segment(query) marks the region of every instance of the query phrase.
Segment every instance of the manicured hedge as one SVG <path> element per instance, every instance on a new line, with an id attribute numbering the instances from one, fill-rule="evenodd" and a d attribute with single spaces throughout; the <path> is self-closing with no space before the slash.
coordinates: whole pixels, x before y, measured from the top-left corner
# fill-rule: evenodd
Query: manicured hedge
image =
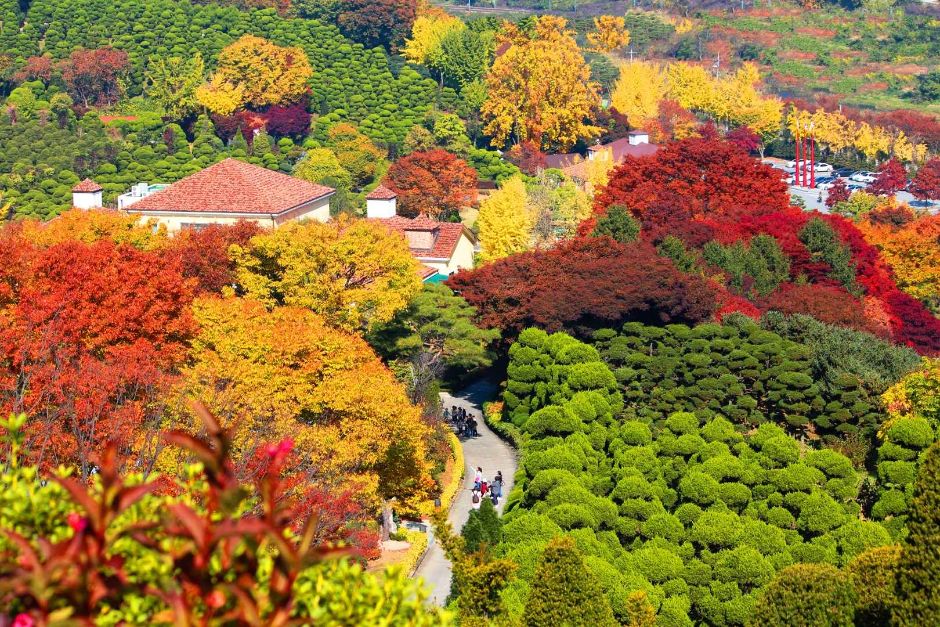
<path id="1" fill-rule="evenodd" d="M 527 329 L 510 350 L 509 381 L 504 398 L 506 415 L 526 433 L 515 493 L 508 501 L 499 553 L 520 563 L 519 575 L 502 597 L 511 613 L 521 614 L 535 573 L 534 561 L 552 536 L 569 534 L 585 556 L 586 566 L 599 581 L 618 620 L 628 621 L 628 594 L 643 589 L 658 612 L 657 625 L 742 625 L 752 620 L 759 595 L 781 569 L 796 563 L 825 563 L 841 567 L 869 548 L 891 544 L 891 534 L 882 524 L 863 520 L 857 497 L 862 478 L 847 457 L 833 450 L 808 447 L 788 433 L 794 426 L 782 418 L 782 400 L 767 400 L 773 390 L 784 389 L 781 398 L 808 390 L 797 375 L 805 376 L 807 349 L 767 331 L 716 325 L 656 329 L 628 324 L 622 333 L 600 331 L 595 347 L 562 335 Z M 734 381 L 749 381 L 733 394 L 724 392 L 731 380 L 715 387 L 719 403 L 712 407 L 693 391 L 703 356 L 713 368 L 726 368 Z M 751 394 L 757 404 L 745 413 L 749 421 L 731 421 L 723 415 L 726 407 L 734 409 L 736 397 Z M 686 388 L 671 404 L 691 411 L 671 411 L 658 390 Z M 905 427 L 896 438 L 921 443 L 927 436 Z M 885 476 L 907 478 L 905 467 L 891 468 Z M 777 388 L 780 377 L 794 374 L 790 387 Z M 631 377 L 624 377 L 625 364 L 633 364 Z"/>

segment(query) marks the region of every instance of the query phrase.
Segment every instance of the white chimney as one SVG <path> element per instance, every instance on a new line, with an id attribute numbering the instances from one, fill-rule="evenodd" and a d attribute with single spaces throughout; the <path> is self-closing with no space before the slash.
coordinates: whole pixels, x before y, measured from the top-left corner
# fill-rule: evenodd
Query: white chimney
<path id="1" fill-rule="evenodd" d="M 630 145 L 649 144 L 649 136 L 647 132 L 638 130 L 628 132 L 628 141 Z"/>
<path id="2" fill-rule="evenodd" d="M 72 203 L 73 207 L 84 210 L 103 207 L 102 193 L 103 188 L 92 180 L 87 178 L 72 188 Z"/>
<path id="3" fill-rule="evenodd" d="M 395 217 L 397 213 L 397 194 L 380 184 L 376 189 L 369 193 L 366 197 L 366 203 L 367 217 L 375 219 L 385 219 Z"/>

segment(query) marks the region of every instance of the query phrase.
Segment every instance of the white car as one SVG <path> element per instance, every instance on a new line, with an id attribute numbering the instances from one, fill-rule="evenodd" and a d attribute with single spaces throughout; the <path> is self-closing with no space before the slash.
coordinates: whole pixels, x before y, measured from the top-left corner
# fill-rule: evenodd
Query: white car
<path id="1" fill-rule="evenodd" d="M 851 176 L 849 180 L 859 183 L 869 184 L 875 181 L 877 177 L 877 174 L 872 172 L 866 171 L 860 171 Z"/>
<path id="2" fill-rule="evenodd" d="M 817 183 L 816 187 L 821 190 L 827 190 L 831 189 L 834 185 L 837 179 L 833 179 L 828 181 Z"/>
<path id="3" fill-rule="evenodd" d="M 831 173 L 833 170 L 833 166 L 829 164 L 823 162 L 815 163 L 814 169 L 817 174 L 824 173 Z"/>

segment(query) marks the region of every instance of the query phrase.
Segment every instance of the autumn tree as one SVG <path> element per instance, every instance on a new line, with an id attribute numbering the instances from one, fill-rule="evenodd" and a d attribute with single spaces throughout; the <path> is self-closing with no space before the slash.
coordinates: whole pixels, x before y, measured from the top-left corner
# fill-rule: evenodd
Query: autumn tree
<path id="1" fill-rule="evenodd" d="M 219 294 L 227 287 L 231 289 L 236 283 L 236 265 L 229 250 L 233 245 L 245 247 L 252 238 L 263 231 L 256 222 L 240 221 L 232 225 L 211 224 L 201 229 L 184 229 L 166 242 L 166 249 L 169 254 L 178 257 L 184 277 L 195 281 L 195 289 L 197 293 Z"/>
<path id="2" fill-rule="evenodd" d="M 907 185 L 907 174 L 903 165 L 897 160 L 892 158 L 882 164 L 879 168 L 877 176 L 874 182 L 869 185 L 868 189 L 872 194 L 887 196 L 893 196 Z"/>
<path id="3" fill-rule="evenodd" d="M 245 106 L 260 107 L 297 101 L 307 92 L 309 79 L 314 74 L 303 48 L 278 46 L 265 39 L 246 34 L 219 52 L 216 70 L 207 84 L 197 90 L 198 102 L 214 113 L 227 115 Z"/>
<path id="4" fill-rule="evenodd" d="M 918 199 L 926 201 L 933 201 L 940 200 L 940 158 L 935 157 L 929 160 L 923 165 L 919 169 L 912 182 L 910 188 L 911 193 Z"/>
<path id="5" fill-rule="evenodd" d="M 62 78 L 71 94 L 86 107 L 95 104 L 111 104 L 120 96 L 120 79 L 128 67 L 128 56 L 126 52 L 107 47 L 93 50 L 78 49 L 73 51 L 68 58 L 60 63 Z"/>
<path id="6" fill-rule="evenodd" d="M 473 322 L 477 311 L 461 297 L 443 284 L 424 285 L 426 286 L 409 304 L 406 308 L 399 311 L 391 321 L 376 326 L 366 338 L 385 359 L 410 360 L 438 375 L 453 379 L 465 377 L 467 373 L 488 367 L 494 357 L 488 346 L 499 337 L 498 331 L 481 329 Z"/>
<path id="7" fill-rule="evenodd" d="M 599 134 L 599 129 L 585 122 L 591 111 L 599 105 L 598 87 L 590 78 L 590 70 L 563 18 L 551 16 L 537 18 L 533 35 L 527 35 L 510 25 L 504 26 L 503 45 L 508 47 L 494 62 L 486 78 L 488 94 L 481 111 L 485 125 L 484 131 L 492 137 L 493 146 L 501 147 L 510 142 L 537 141 L 543 149 L 554 148 L 567 149 L 580 139 L 589 139 Z"/>
<path id="8" fill-rule="evenodd" d="M 336 189 L 351 189 L 353 184 L 352 175 L 342 165 L 336 153 L 328 148 L 314 148 L 306 151 L 303 158 L 294 166 L 293 175 L 299 178 L 315 183 L 328 185 Z"/>
<path id="9" fill-rule="evenodd" d="M 443 43 L 452 31 L 456 32 L 466 28 L 465 24 L 458 18 L 450 15 L 438 7 L 429 7 L 415 19 L 410 38 L 406 41 L 402 51 L 403 56 L 410 61 L 430 67 L 438 72 L 442 85 L 444 80 L 445 54 Z"/>
<path id="10" fill-rule="evenodd" d="M 527 196 L 525 184 L 521 177 L 516 176 L 505 181 L 498 190 L 481 202 L 477 223 L 481 248 L 480 257 L 481 261 L 491 261 L 528 249 L 531 244 L 534 217 L 527 204 Z"/>
<path id="11" fill-rule="evenodd" d="M 146 442 L 153 444 L 150 430 L 161 413 L 160 398 L 172 374 L 185 358 L 187 345 L 195 329 L 189 309 L 193 294 L 176 260 L 156 252 L 145 252 L 106 240 L 86 244 L 75 241 L 60 243 L 39 251 L 20 239 L 5 236 L 0 244 L 4 313 L 1 329 L 4 363 L 0 369 L 0 394 L 4 412 L 23 412 L 29 415 L 26 448 L 32 458 L 43 467 L 76 466 L 83 478 L 91 473 L 95 458 L 109 442 L 117 442 L 121 459 L 131 458 L 146 469 L 152 461 Z"/>
<path id="12" fill-rule="evenodd" d="M 28 57 L 22 67 L 13 76 L 13 80 L 18 83 L 28 81 L 39 80 L 44 82 L 48 82 L 52 79 L 54 68 L 53 60 L 50 55 L 46 54 L 41 56 L 32 56 Z"/>
<path id="13" fill-rule="evenodd" d="M 372 141 L 354 126 L 346 123 L 340 123 L 331 127 L 328 132 L 325 144 L 335 153 L 341 167 L 349 173 L 352 178 L 353 189 L 359 189 L 375 181 L 384 171 L 387 166 L 386 153 L 375 145 Z"/>
<path id="14" fill-rule="evenodd" d="M 197 91 L 204 81 L 204 63 L 201 55 L 197 53 L 190 58 L 154 56 L 150 58 L 146 74 L 145 93 L 164 109 L 168 115 L 177 120 L 182 119 L 196 112 L 198 106 Z"/>
<path id="15" fill-rule="evenodd" d="M 191 364 L 184 371 L 183 393 L 203 400 L 226 426 L 237 424 L 235 451 L 244 458 L 262 443 L 290 437 L 301 454 L 303 469 L 325 487 L 333 485 L 354 486 L 376 506 L 378 498 L 398 498 L 412 506 L 427 496 L 431 486 L 425 441 L 428 434 L 417 408 L 410 404 L 398 383 L 360 336 L 331 328 L 322 317 L 302 307 L 268 307 L 249 299 L 206 299 L 195 302 L 194 313 L 201 330 L 193 345 Z"/>
<path id="16" fill-rule="evenodd" d="M 447 282 L 479 311 L 480 320 L 486 327 L 504 329 L 504 338 L 512 339 L 523 329 L 533 326 L 552 331 L 567 329 L 577 331 L 618 326 L 629 320 L 649 321 L 653 323 L 694 323 L 707 319 L 715 308 L 715 291 L 704 279 L 679 272 L 670 260 L 661 257 L 651 245 L 645 243 L 623 244 L 606 237 L 578 239 L 562 242 L 553 249 L 529 251 L 503 258 L 471 271 L 461 271 Z"/>
<path id="17" fill-rule="evenodd" d="M 832 210 L 836 204 L 845 202 L 849 200 L 851 195 L 843 178 L 837 178 L 828 191 L 826 197 L 825 202 L 826 208 Z"/>
<path id="18" fill-rule="evenodd" d="M 434 149 L 427 151 L 418 151 L 401 158 L 390 167 L 384 184 L 398 194 L 398 208 L 401 215 L 411 216 L 422 215 L 435 219 L 446 219 L 456 216 L 459 210 L 476 202 L 477 174 L 467 163 L 455 155 L 443 149 Z"/>
<path id="19" fill-rule="evenodd" d="M 594 18 L 594 30 L 587 35 L 588 41 L 594 49 L 600 52 L 609 53 L 624 47 L 630 43 L 630 34 L 625 25 L 625 18 L 621 16 L 602 15 Z"/>
<path id="20" fill-rule="evenodd" d="M 309 222 L 291 222 L 274 231 L 260 234 L 251 239 L 246 246 L 231 248 L 237 264 L 236 278 L 241 291 L 271 307 L 281 305 L 305 307 L 322 316 L 328 324 L 348 330 L 357 330 L 390 320 L 395 313 L 406 305 L 420 289 L 417 266 L 404 239 L 381 224 L 363 220 L 339 219 L 329 223 Z"/>
<path id="21" fill-rule="evenodd" d="M 776 171 L 754 159 L 733 144 L 710 138 L 692 138 L 668 144 L 651 157 L 629 158 L 612 172 L 609 184 L 595 197 L 595 211 L 601 216 L 607 207 L 617 203 L 626 206 L 646 225 L 662 224 L 673 216 L 681 214 L 691 217 L 756 215 L 784 210 L 790 205 L 785 186 Z"/>
<path id="22" fill-rule="evenodd" d="M 538 172 L 546 167 L 546 154 L 540 150 L 537 143 L 530 141 L 525 141 L 514 145 L 505 155 L 506 159 L 518 167 L 525 174 L 531 176 L 535 176 Z"/>
<path id="23" fill-rule="evenodd" d="M 383 46 L 390 48 L 396 48 L 411 31 L 416 18 L 417 8 L 417 0 L 346 0 L 342 5 L 342 9 L 337 18 L 337 23 L 345 35 L 370 47 Z"/>
<path id="24" fill-rule="evenodd" d="M 655 118 L 659 111 L 659 107 L 667 92 L 666 76 L 663 71 L 657 64 L 647 61 L 633 61 L 621 64 L 619 76 L 611 92 L 611 106 L 627 116 L 632 126 L 641 127 L 646 125 L 648 120 Z"/>
<path id="25" fill-rule="evenodd" d="M 49 222 L 25 221 L 11 229 L 19 232 L 26 241 L 40 248 L 48 248 L 55 245 L 71 242 L 90 244 L 103 240 L 108 240 L 116 244 L 125 244 L 140 250 L 152 250 L 165 245 L 167 238 L 166 230 L 153 224 L 141 224 L 138 216 L 127 215 L 114 210 L 99 209 L 89 210 L 73 209 L 62 213 Z"/>
<path id="26" fill-rule="evenodd" d="M 871 221 L 872 214 L 868 214 L 868 218 L 859 222 L 858 226 L 867 241 L 875 246 L 880 252 L 882 257 L 892 268 L 899 288 L 922 302 L 935 312 L 940 311 L 940 250 L 937 245 L 940 240 L 940 216 L 929 215 L 914 219 L 901 225 Z"/>

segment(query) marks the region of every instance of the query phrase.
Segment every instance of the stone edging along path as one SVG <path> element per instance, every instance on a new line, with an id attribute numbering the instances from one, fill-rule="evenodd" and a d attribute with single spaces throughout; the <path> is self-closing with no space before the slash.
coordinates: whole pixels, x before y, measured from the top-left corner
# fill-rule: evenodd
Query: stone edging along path
<path id="1" fill-rule="evenodd" d="M 442 406 L 448 408 L 455 405 L 464 407 L 477 418 L 479 436 L 472 438 L 461 438 L 466 469 L 462 488 L 455 498 L 449 513 L 449 520 L 458 533 L 467 520 L 472 507 L 471 491 L 475 469 L 480 465 L 486 478 L 491 480 L 497 471 L 501 471 L 504 479 L 503 498 L 496 509 L 501 512 L 506 498 L 513 486 L 513 481 L 517 468 L 517 455 L 515 450 L 488 427 L 482 417 L 482 403 L 493 399 L 499 386 L 493 382 L 485 379 L 476 381 L 453 395 L 441 393 Z M 423 579 L 425 588 L 429 594 L 428 603 L 441 606 L 445 604 L 450 591 L 451 579 L 451 566 L 437 542 L 431 537 L 429 548 L 414 576 Z"/>

